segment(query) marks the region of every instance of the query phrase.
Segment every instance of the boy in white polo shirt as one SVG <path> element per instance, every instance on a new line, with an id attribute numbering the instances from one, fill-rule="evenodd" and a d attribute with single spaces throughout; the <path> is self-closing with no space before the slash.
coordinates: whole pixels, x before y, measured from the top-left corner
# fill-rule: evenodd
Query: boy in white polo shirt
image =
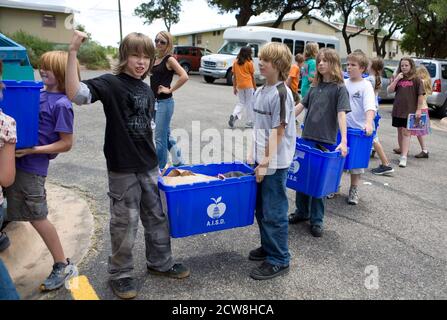
<path id="1" fill-rule="evenodd" d="M 362 74 L 367 71 L 369 60 L 363 52 L 354 52 L 347 56 L 347 66 L 349 77 L 349 79 L 345 79 L 345 84 L 349 94 L 349 96 L 351 111 L 347 116 L 347 127 L 364 130 L 368 136 L 372 134 L 374 130 L 374 118 L 377 110 L 376 107 L 374 90 L 371 83 L 362 77 Z M 360 182 L 360 176 L 364 173 L 364 169 L 355 169 L 350 170 L 351 178 L 351 184 L 348 199 L 348 204 L 357 205 L 359 201 L 358 187 Z"/>

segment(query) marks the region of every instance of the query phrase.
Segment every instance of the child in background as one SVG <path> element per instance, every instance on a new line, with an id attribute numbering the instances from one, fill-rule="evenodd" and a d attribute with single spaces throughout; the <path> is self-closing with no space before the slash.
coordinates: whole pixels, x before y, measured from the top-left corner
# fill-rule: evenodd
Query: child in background
<path id="1" fill-rule="evenodd" d="M 379 114 L 379 109 L 378 94 L 381 88 L 382 84 L 381 79 L 381 75 L 384 69 L 384 64 L 382 58 L 373 58 L 370 63 L 369 71 L 369 77 L 367 78 L 371 83 L 374 89 L 375 97 L 376 101 L 377 115 Z M 391 165 L 387 157 L 379 140 L 379 139 L 376 127 L 376 131 L 373 144 L 374 151 L 378 154 L 382 164 L 378 167 L 371 170 L 372 173 L 378 175 L 385 175 L 394 172 L 394 170 Z"/>
<path id="2" fill-rule="evenodd" d="M 141 219 L 144 229 L 146 252 L 146 264 L 148 273 L 178 279 L 188 277 L 191 271 L 183 265 L 173 261 L 167 216 L 163 211 L 158 186 L 159 168 L 151 124 L 155 101 L 154 95 L 150 87 L 143 81 L 149 73 L 155 59 L 155 49 L 151 39 L 140 33 L 131 33 L 124 38 L 119 49 L 119 62 L 114 70 L 114 74 L 106 74 L 96 78 L 80 82 L 76 72 L 76 56 L 87 35 L 75 30 L 69 49 L 69 60 L 67 66 L 66 84 L 68 97 L 79 105 L 92 103 L 99 100 L 103 103 L 106 117 L 106 126 L 104 152 L 106 157 L 109 183 L 111 248 L 113 253 L 109 256 L 108 269 L 110 276 L 110 285 L 114 293 L 122 299 L 131 299 L 137 296 L 136 283 L 132 273 L 134 268 L 132 251 L 137 235 L 139 219 Z"/>
<path id="3" fill-rule="evenodd" d="M 296 64 L 292 64 L 286 83 L 288 85 L 292 92 L 294 99 L 296 105 L 300 102 L 300 98 L 298 90 L 299 82 L 300 84 L 301 68 L 303 67 L 304 61 L 304 57 L 302 54 L 298 54 L 295 56 L 295 60 Z"/>
<path id="4" fill-rule="evenodd" d="M 332 145 L 336 143 L 338 129 L 340 129 L 342 139 L 338 147 L 344 157 L 347 155 L 347 136 L 346 113 L 350 111 L 350 107 L 348 93 L 344 84 L 342 71 L 339 57 L 335 50 L 325 48 L 320 51 L 317 56 L 317 72 L 315 80 L 309 91 L 308 95 L 304 96 L 303 101 L 296 106 L 295 113 L 297 117 L 305 108 L 307 113 L 304 123 L 302 138 Z M 306 221 L 310 219 L 310 232 L 315 237 L 321 237 L 323 230 L 323 221 L 325 210 L 325 198 L 315 198 L 296 191 L 296 208 L 295 212 L 289 215 L 289 223 L 294 224 Z"/>
<path id="5" fill-rule="evenodd" d="M 407 165 L 407 159 L 410 143 L 411 136 L 407 126 L 408 117 L 410 113 L 416 113 L 416 117 L 420 118 L 424 104 L 424 97 L 425 93 L 424 86 L 420 78 L 416 74 L 416 68 L 414 60 L 409 57 L 404 57 L 400 60 L 396 77 L 387 89 L 389 93 L 396 92 L 392 113 L 392 125 L 397 128 L 398 134 L 398 141 L 399 147 L 392 150 L 396 153 L 400 154 L 399 167 L 405 168 Z"/>
<path id="6" fill-rule="evenodd" d="M 319 47 L 317 43 L 313 42 L 308 42 L 305 46 L 304 52 L 304 56 L 305 62 L 304 62 L 302 78 L 301 89 L 301 97 L 303 98 L 306 96 L 315 77 L 316 71 L 316 61 L 315 59 L 319 51 Z"/>
<path id="7" fill-rule="evenodd" d="M 376 112 L 376 98 L 373 87 L 369 81 L 362 77 L 362 74 L 367 70 L 369 62 L 365 54 L 361 52 L 354 52 L 347 56 L 347 67 L 350 79 L 345 79 L 345 84 L 349 94 L 349 99 L 352 112 L 347 115 L 347 126 L 351 128 L 364 130 L 368 136 L 372 135 L 374 130 L 374 119 Z M 364 169 L 350 169 L 351 179 L 351 184 L 348 199 L 348 204 L 357 205 L 359 201 L 358 188 L 360 181 L 361 174 L 364 174 Z"/>
<path id="8" fill-rule="evenodd" d="M 8 203 L 7 214 L 8 221 L 29 221 L 43 239 L 53 258 L 54 264 L 50 274 L 40 287 L 43 292 L 57 289 L 63 286 L 70 274 L 65 272 L 71 263 L 65 255 L 57 232 L 54 226 L 47 218 L 48 212 L 45 185 L 46 178 L 50 161 L 60 153 L 67 152 L 71 149 L 73 142 L 73 125 L 74 117 L 72 105 L 65 94 L 65 68 L 68 56 L 66 52 L 58 51 L 44 53 L 40 60 L 40 73 L 46 89 L 40 93 L 40 99 L 38 146 L 33 148 L 16 150 L 16 179 L 13 185 L 6 189 L 6 195 Z M 79 78 L 79 68 L 77 74 Z"/>
<path id="9" fill-rule="evenodd" d="M 429 73 L 425 66 L 422 65 L 417 67 L 416 72 L 417 77 L 419 77 L 422 81 L 425 93 L 423 100 L 423 104 L 421 110 L 421 114 L 425 114 L 427 118 L 427 125 L 426 129 L 422 130 L 410 130 L 410 134 L 417 137 L 421 148 L 421 152 L 414 157 L 417 158 L 429 158 L 429 153 L 426 144 L 425 137 L 430 134 L 430 124 L 428 107 L 427 102 L 427 96 L 431 95 L 432 91 L 431 78 Z"/>
<path id="10" fill-rule="evenodd" d="M 228 124 L 233 129 L 235 121 L 242 118 L 242 113 L 244 109 L 247 118 L 246 125 L 247 128 L 252 128 L 254 119 L 253 110 L 253 102 L 252 104 L 253 95 L 256 89 L 256 84 L 254 76 L 254 66 L 252 58 L 252 47 L 246 46 L 241 48 L 236 60 L 233 63 L 233 93 L 238 96 L 239 101 L 230 117 Z"/>
<path id="11" fill-rule="evenodd" d="M 14 119 L 4 114 L 0 108 L 0 231 L 1 231 L 5 212 L 4 201 L 2 187 L 6 187 L 10 185 L 14 182 L 15 174 L 15 154 L 16 132 L 16 125 Z M 2 260 L 0 258 L 0 300 L 18 300 L 19 296 L 7 269 Z M 6 234 L 2 232 L 0 232 L 0 253 L 9 247 L 10 241 Z M 2 82 L 0 81 L 0 101 L 1 103 L 3 86 Z M 3 67 L 2 61 L 0 59 L 0 80 L 1 80 Z"/>
<path id="12" fill-rule="evenodd" d="M 264 261 L 261 265 L 253 269 L 250 274 L 253 279 L 260 280 L 267 280 L 289 272 L 290 253 L 288 247 L 288 225 L 287 221 L 288 201 L 286 187 L 287 172 L 292 162 L 295 150 L 296 134 L 293 97 L 291 91 L 285 84 L 292 61 L 292 54 L 286 45 L 278 43 L 268 43 L 261 50 L 259 56 L 259 65 L 261 74 L 267 79 L 265 85 L 258 89 L 255 95 L 254 111 L 255 117 L 253 135 L 254 140 L 252 158 L 256 165 L 255 173 L 258 186 L 257 192 L 256 217 L 259 226 L 262 246 L 251 251 L 249 255 L 249 260 Z"/>

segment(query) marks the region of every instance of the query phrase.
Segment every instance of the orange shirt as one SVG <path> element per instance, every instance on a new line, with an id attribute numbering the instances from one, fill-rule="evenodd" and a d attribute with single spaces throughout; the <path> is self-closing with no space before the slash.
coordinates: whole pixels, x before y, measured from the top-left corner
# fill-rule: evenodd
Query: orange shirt
<path id="1" fill-rule="evenodd" d="M 253 61 L 247 61 L 242 65 L 237 64 L 237 59 L 236 59 L 233 64 L 233 68 L 232 69 L 236 79 L 236 87 L 239 89 L 245 89 L 254 88 L 253 86 L 253 82 L 252 78 L 254 75 L 254 66 Z"/>
<path id="2" fill-rule="evenodd" d="M 289 77 L 291 77 L 291 90 L 296 93 L 298 92 L 298 85 L 300 77 L 300 69 L 297 64 L 292 64 L 289 74 Z"/>

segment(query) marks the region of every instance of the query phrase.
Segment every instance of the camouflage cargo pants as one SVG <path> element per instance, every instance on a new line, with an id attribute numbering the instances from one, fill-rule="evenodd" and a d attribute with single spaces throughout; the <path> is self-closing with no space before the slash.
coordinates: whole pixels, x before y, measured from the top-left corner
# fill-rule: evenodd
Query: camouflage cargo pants
<path id="1" fill-rule="evenodd" d="M 133 258 L 132 251 L 136 237 L 140 218 L 144 228 L 146 255 L 146 262 L 148 266 L 160 271 L 168 271 L 174 263 L 172 258 L 169 229 L 167 217 L 163 211 L 158 188 L 158 167 L 146 173 L 120 173 L 108 172 L 109 184 L 110 210 L 111 215 L 110 226 L 112 253 L 109 257 L 108 270 L 111 275 L 111 279 L 117 279 L 127 277 L 132 277 L 133 265 Z"/>

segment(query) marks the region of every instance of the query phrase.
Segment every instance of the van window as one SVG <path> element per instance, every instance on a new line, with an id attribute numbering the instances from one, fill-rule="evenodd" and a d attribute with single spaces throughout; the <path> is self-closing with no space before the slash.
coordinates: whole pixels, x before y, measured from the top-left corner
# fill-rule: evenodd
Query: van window
<path id="1" fill-rule="evenodd" d="M 271 42 L 277 42 L 282 43 L 282 39 L 281 38 L 277 38 L 273 37 L 271 40 Z"/>
<path id="2" fill-rule="evenodd" d="M 425 66 L 427 69 L 429 73 L 431 78 L 434 78 L 436 75 L 436 64 L 429 62 L 422 62 L 421 64 Z"/>
<path id="3" fill-rule="evenodd" d="M 294 41 L 291 39 L 284 39 L 284 43 L 288 48 L 289 46 L 290 51 L 293 52 L 294 52 L 293 47 Z"/>
<path id="4" fill-rule="evenodd" d="M 333 44 L 327 44 L 326 47 L 328 48 L 335 49 L 335 45 Z"/>
<path id="5" fill-rule="evenodd" d="M 299 40 L 295 41 L 295 50 L 294 54 L 296 55 L 299 54 L 303 54 L 304 50 L 304 45 L 305 47 L 304 41 L 300 41 Z"/>
<path id="6" fill-rule="evenodd" d="M 218 53 L 221 54 L 226 54 L 233 55 L 237 56 L 238 55 L 241 48 L 247 46 L 248 44 L 247 42 L 231 41 L 230 41 L 227 43 L 220 49 Z"/>
<path id="7" fill-rule="evenodd" d="M 252 48 L 253 58 L 258 57 L 258 54 L 259 48 L 257 44 L 250 44 L 248 45 Z"/>
<path id="8" fill-rule="evenodd" d="M 323 43 L 318 42 L 319 47 L 320 49 L 325 47 L 325 44 Z"/>
<path id="9" fill-rule="evenodd" d="M 441 65 L 441 69 L 442 77 L 443 79 L 447 79 L 447 65 Z"/>

